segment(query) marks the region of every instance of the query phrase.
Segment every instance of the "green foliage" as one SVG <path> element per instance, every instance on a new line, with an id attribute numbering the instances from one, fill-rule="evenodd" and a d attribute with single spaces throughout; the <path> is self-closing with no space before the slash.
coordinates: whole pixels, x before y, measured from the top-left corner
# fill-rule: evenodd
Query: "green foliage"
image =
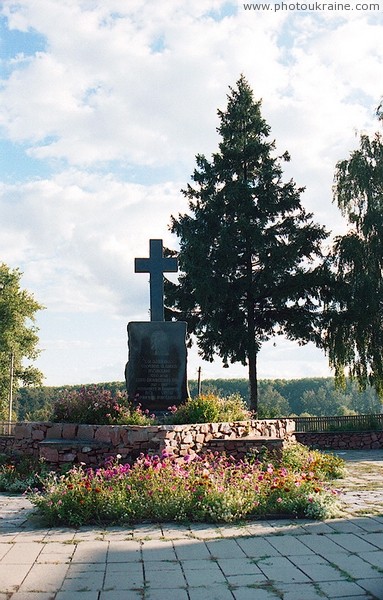
<path id="1" fill-rule="evenodd" d="M 237 361 L 249 366 L 250 408 L 257 413 L 257 356 L 263 342 L 279 332 L 303 343 L 316 337 L 316 323 L 320 290 L 327 278 L 326 270 L 317 265 L 321 255 L 321 242 L 328 236 L 323 228 L 313 222 L 311 214 L 306 213 L 300 202 L 301 191 L 292 180 L 284 183 L 281 163 L 289 161 L 288 152 L 275 157 L 275 143 L 270 138 L 270 128 L 261 115 L 261 102 L 253 100 L 253 92 L 242 75 L 234 88 L 230 88 L 226 112 L 218 111 L 220 123 L 218 129 L 221 139 L 218 152 L 213 155 L 210 163 L 202 154 L 196 157 L 197 166 L 192 177 L 194 184 L 182 191 L 189 201 L 189 213 L 172 218 L 171 231 L 178 236 L 180 247 L 178 258 L 181 271 L 178 285 L 167 282 L 165 287 L 168 319 L 174 316 L 187 322 L 189 334 L 194 333 L 202 358 L 211 361 L 216 354 L 222 358 L 224 366 Z"/>
<path id="2" fill-rule="evenodd" d="M 51 470 L 44 461 L 25 456 L 8 456 L 3 453 L 0 457 L 0 491 L 4 491 L 14 493 L 24 492 L 33 488 L 38 488 L 42 486 L 42 482 Z"/>
<path id="3" fill-rule="evenodd" d="M 275 389 L 271 383 L 260 387 L 259 398 L 259 405 L 258 418 L 278 418 L 287 416 L 291 413 L 288 401 Z"/>
<path id="4" fill-rule="evenodd" d="M 146 521 L 182 521 L 233 522 L 249 517 L 258 517 L 282 514 L 304 517 L 310 515 L 314 518 L 325 518 L 334 512 L 336 505 L 336 495 L 320 481 L 313 462 L 311 471 L 299 472 L 291 470 L 282 464 L 237 462 L 223 455 L 185 456 L 183 462 L 165 453 L 161 456 L 142 456 L 131 466 L 112 461 L 104 467 L 95 470 L 76 467 L 63 476 L 52 474 L 46 479 L 43 492 L 33 492 L 29 497 L 48 523 L 76 526 L 93 523 L 130 523 Z"/>
<path id="5" fill-rule="evenodd" d="M 53 410 L 53 421 L 58 422 L 87 423 L 85 424 L 123 424 L 150 425 L 153 421 L 153 417 L 149 416 L 149 411 L 143 412 L 140 406 L 134 408 L 128 400 L 126 395 L 117 391 L 114 396 L 111 391 L 95 386 L 85 386 L 78 390 L 74 389 L 70 390 L 64 389 L 55 403 Z"/>
<path id="6" fill-rule="evenodd" d="M 350 157 L 337 163 L 334 186 L 334 199 L 348 221 L 348 230 L 346 234 L 336 238 L 330 258 L 334 269 L 333 297 L 329 300 L 325 327 L 324 346 L 329 357 L 330 365 L 334 368 L 337 384 L 344 385 L 345 373 L 356 380 L 363 390 L 370 383 L 383 398 L 383 328 L 382 319 L 383 287 L 383 142 L 381 134 L 377 133 L 371 137 L 365 134 L 361 135 L 359 148 L 351 153 Z"/>
<path id="7" fill-rule="evenodd" d="M 41 372 L 30 364 L 25 364 L 24 360 L 31 361 L 36 359 L 39 353 L 37 349 L 38 340 L 37 329 L 35 325 L 35 313 L 43 308 L 33 297 L 30 293 L 20 288 L 21 273 L 18 269 L 12 270 L 4 263 L 0 263 L 0 419 L 8 419 L 8 403 L 11 375 L 11 370 L 13 375 L 13 390 L 15 394 L 21 382 L 24 385 L 35 385 L 41 383 L 43 377 Z"/>
<path id="8" fill-rule="evenodd" d="M 242 398 L 237 393 L 223 398 L 211 393 L 187 399 L 185 403 L 174 409 L 170 421 L 175 424 L 196 423 L 223 422 L 227 422 L 248 420 L 251 416 Z"/>
<path id="9" fill-rule="evenodd" d="M 330 416 L 354 414 L 379 414 L 382 410 L 381 402 L 373 388 L 369 387 L 364 390 L 359 390 L 355 381 L 346 380 L 346 389 L 340 389 L 335 386 L 333 378 L 304 378 L 306 379 L 286 380 L 279 379 L 259 381 L 259 417 L 264 418 L 274 418 L 292 415 L 303 415 Z M 21 388 L 15 398 L 15 407 L 19 420 L 35 421 L 52 419 L 53 407 L 55 401 L 65 392 L 79 392 L 83 386 L 47 387 L 42 387 L 36 388 Z M 244 400 L 247 407 L 249 404 L 249 382 L 245 379 L 202 380 L 202 395 L 212 394 L 223 398 L 233 395 L 240 395 Z M 113 397 L 124 394 L 125 382 L 110 382 L 106 383 L 95 384 L 96 388 L 110 391 Z M 194 398 L 197 394 L 197 382 L 192 380 L 189 384 L 190 395 Z"/>
<path id="10" fill-rule="evenodd" d="M 326 480 L 340 478 L 344 476 L 345 470 L 345 463 L 340 457 L 332 453 L 326 453 L 310 449 L 306 446 L 302 444 L 294 442 L 285 447 L 283 451 L 282 463 L 286 467 L 290 469 L 294 472 L 314 472 L 320 478 Z"/>
<path id="11" fill-rule="evenodd" d="M 348 431 L 352 432 L 369 431 L 381 431 L 382 429 L 381 423 L 377 417 L 373 415 L 368 415 L 363 417 L 363 420 L 346 422 L 339 424 L 331 424 L 331 421 L 325 430 L 328 431 L 346 432 Z"/>

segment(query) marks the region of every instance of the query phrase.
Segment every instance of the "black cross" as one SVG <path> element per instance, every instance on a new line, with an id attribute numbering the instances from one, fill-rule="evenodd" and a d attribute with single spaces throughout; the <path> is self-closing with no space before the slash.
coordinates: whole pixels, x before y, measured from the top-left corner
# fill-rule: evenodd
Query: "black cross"
<path id="1" fill-rule="evenodd" d="M 165 258 L 163 255 L 163 243 L 162 239 L 150 239 L 150 249 L 149 258 L 135 258 L 135 272 L 150 272 L 150 309 L 151 321 L 164 321 L 164 281 L 163 272 L 178 272 L 177 258 Z"/>

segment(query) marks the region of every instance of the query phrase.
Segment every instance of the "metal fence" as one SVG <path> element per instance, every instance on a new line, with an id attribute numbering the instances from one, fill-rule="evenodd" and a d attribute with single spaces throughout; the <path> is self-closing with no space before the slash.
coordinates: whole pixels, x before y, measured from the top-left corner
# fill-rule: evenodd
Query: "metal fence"
<path id="1" fill-rule="evenodd" d="M 343 431 L 375 431 L 383 429 L 383 414 L 369 414 L 365 415 L 332 416 L 306 417 L 294 417 L 297 432 L 320 432 Z"/>
<path id="2" fill-rule="evenodd" d="M 376 431 L 383 430 L 383 413 L 378 414 L 357 415 L 339 416 L 323 416 L 301 417 L 291 417 L 295 422 L 296 426 L 295 428 L 297 432 L 320 432 L 343 431 Z M 0 436 L 10 436 L 14 435 L 14 429 L 17 422 L 0 421 Z"/>
<path id="3" fill-rule="evenodd" d="M 16 423 L 17 422 L 1 421 L 0 422 L 0 436 L 10 436 L 14 435 L 14 430 Z"/>

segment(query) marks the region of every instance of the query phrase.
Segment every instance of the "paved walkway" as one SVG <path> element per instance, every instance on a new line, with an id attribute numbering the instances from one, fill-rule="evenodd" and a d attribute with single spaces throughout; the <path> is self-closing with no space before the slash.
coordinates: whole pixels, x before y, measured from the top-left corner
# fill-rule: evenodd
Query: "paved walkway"
<path id="1" fill-rule="evenodd" d="M 383 600 L 383 476 L 383 449 L 366 453 L 355 451 L 345 453 L 349 473 L 344 483 L 344 517 L 324 522 L 296 520 L 254 521 L 240 526 L 147 524 L 132 527 L 82 528 L 77 530 L 66 528 L 45 529 L 32 514 L 33 510 L 28 500 L 20 496 L 0 495 L 0 600 L 176 600 L 341 600 Z"/>

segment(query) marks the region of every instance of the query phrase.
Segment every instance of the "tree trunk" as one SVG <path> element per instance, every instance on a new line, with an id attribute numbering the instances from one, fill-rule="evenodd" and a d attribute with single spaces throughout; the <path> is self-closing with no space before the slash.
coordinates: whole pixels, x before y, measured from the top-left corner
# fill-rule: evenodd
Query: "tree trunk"
<path id="1" fill-rule="evenodd" d="M 255 351 L 248 356 L 249 376 L 250 400 L 250 409 L 253 413 L 255 418 L 257 418 L 258 408 L 258 394 L 257 371 L 257 352 Z"/>
<path id="2" fill-rule="evenodd" d="M 246 272 L 247 270 L 247 355 L 249 371 L 250 405 L 250 409 L 253 413 L 255 418 L 257 418 L 258 406 L 257 371 L 257 357 L 258 349 L 255 338 L 256 321 L 255 316 L 255 309 L 253 293 L 253 271 L 251 245 L 248 242 L 247 247 Z"/>

